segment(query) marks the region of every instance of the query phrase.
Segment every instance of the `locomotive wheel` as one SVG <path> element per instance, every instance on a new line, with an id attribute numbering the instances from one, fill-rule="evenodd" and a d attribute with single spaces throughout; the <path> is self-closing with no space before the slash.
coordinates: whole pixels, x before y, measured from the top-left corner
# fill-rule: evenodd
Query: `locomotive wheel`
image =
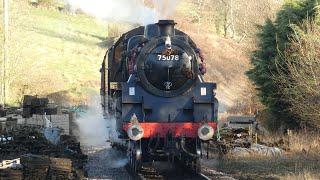
<path id="1" fill-rule="evenodd" d="M 142 167 L 142 164 L 141 160 L 139 160 L 135 159 L 135 171 L 140 171 Z"/>
<path id="2" fill-rule="evenodd" d="M 133 142 L 133 146 L 130 150 L 129 155 L 129 161 L 130 169 L 134 172 L 136 172 L 140 170 L 142 166 L 142 162 L 140 157 L 140 159 L 137 159 L 136 152 L 141 148 L 138 148 L 136 142 Z"/>

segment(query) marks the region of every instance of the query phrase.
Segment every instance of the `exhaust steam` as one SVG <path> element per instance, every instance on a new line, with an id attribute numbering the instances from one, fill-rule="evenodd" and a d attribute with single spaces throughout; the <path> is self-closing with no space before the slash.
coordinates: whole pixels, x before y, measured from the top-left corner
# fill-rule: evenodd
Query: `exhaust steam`
<path id="1" fill-rule="evenodd" d="M 144 0 L 66 0 L 71 6 L 73 10 L 79 9 L 86 13 L 95 17 L 99 19 L 124 23 L 139 24 L 145 25 L 157 22 L 160 19 L 166 19 L 170 17 L 173 13 L 179 1 L 180 0 L 149 0 L 151 5 L 152 6 L 147 6 Z"/>

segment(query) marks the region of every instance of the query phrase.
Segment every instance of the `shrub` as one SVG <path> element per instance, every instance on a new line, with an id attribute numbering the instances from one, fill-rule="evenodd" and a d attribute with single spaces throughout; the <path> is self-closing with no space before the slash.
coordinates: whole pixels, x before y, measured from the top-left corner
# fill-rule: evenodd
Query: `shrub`
<path id="1" fill-rule="evenodd" d="M 251 60 L 253 68 L 247 72 L 247 74 L 257 87 L 259 91 L 259 95 L 263 103 L 276 118 L 279 122 L 279 126 L 284 125 L 289 128 L 298 128 L 302 118 L 298 116 L 292 110 L 292 105 L 290 101 L 286 100 L 287 94 L 283 88 L 283 84 L 278 81 L 274 77 L 280 76 L 279 70 L 279 66 L 283 69 L 287 69 L 287 64 L 282 57 L 285 52 L 290 41 L 295 32 L 292 26 L 301 24 L 305 20 L 316 20 L 319 15 L 318 11 L 319 11 L 318 5 L 320 0 L 306 0 L 302 1 L 287 1 L 282 10 L 277 15 L 275 23 L 268 19 L 258 35 L 259 44 L 257 50 L 253 52 Z"/>
<path id="2" fill-rule="evenodd" d="M 315 23 L 316 22 L 306 20 L 301 26 L 294 25 L 292 28 L 294 33 L 291 38 L 291 42 L 286 49 L 281 60 L 283 63 L 279 64 L 278 68 L 279 76 L 274 77 L 276 82 L 278 83 L 282 90 L 284 95 L 281 99 L 291 105 L 289 109 L 290 113 L 299 118 L 300 121 L 308 126 L 320 128 L 320 55 L 320 26 Z"/>

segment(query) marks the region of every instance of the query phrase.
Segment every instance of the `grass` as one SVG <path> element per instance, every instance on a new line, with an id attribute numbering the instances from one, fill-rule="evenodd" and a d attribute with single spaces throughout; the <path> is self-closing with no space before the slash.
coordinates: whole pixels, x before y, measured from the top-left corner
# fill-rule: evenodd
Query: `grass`
<path id="1" fill-rule="evenodd" d="M 232 175 L 237 178 L 244 179 L 278 179 L 292 176 L 296 176 L 300 175 L 307 174 L 314 176 L 319 176 L 320 172 L 319 166 L 320 164 L 319 159 L 313 159 L 305 157 L 300 154 L 287 154 L 280 157 L 263 157 L 259 156 L 243 157 L 227 157 L 222 159 L 218 164 L 216 168 L 219 170 Z"/>
<path id="2" fill-rule="evenodd" d="M 320 176 L 318 172 L 318 174 L 314 174 L 306 171 L 307 172 L 303 172 L 296 174 L 289 174 L 285 176 L 280 177 L 281 179 L 286 180 L 313 180 L 320 179 Z"/>
<path id="3" fill-rule="evenodd" d="M 74 15 L 62 13 L 54 9 L 44 8 L 36 8 L 29 5 L 27 0 L 21 0 L 17 1 L 10 1 L 10 61 L 8 66 L 9 71 L 14 75 L 9 77 L 11 84 L 9 91 L 9 103 L 16 103 L 23 93 L 31 93 L 45 96 L 49 94 L 67 91 L 71 93 L 70 96 L 76 99 L 65 99 L 71 103 L 85 101 L 78 93 L 86 93 L 89 91 L 98 91 L 100 78 L 99 73 L 100 66 L 107 46 L 106 42 L 108 34 L 108 24 L 105 22 L 98 21 L 91 17 L 84 15 Z"/>
<path id="4" fill-rule="evenodd" d="M 213 164 L 216 169 L 231 175 L 236 178 L 243 179 L 300 179 L 312 180 L 320 178 L 320 158 L 319 149 L 320 151 L 319 140 L 320 137 L 318 133 L 311 134 L 307 131 L 302 133 L 295 133 L 290 136 L 289 150 L 280 156 L 265 156 L 258 154 L 252 154 L 248 156 L 232 155 L 229 154 L 218 160 L 218 163 Z M 289 138 L 277 135 L 273 135 L 275 137 L 267 139 L 277 141 L 281 138 Z M 205 165 L 212 167 L 213 163 L 209 161 Z"/>

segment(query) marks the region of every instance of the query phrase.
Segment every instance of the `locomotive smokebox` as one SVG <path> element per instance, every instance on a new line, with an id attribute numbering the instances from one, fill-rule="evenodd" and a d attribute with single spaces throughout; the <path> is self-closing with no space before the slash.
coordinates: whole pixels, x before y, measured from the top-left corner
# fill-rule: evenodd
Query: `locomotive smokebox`
<path id="1" fill-rule="evenodd" d="M 175 20 L 159 20 L 157 24 L 159 27 L 160 32 L 160 36 L 174 36 L 175 34 L 174 26 L 177 24 L 173 21 Z"/>

